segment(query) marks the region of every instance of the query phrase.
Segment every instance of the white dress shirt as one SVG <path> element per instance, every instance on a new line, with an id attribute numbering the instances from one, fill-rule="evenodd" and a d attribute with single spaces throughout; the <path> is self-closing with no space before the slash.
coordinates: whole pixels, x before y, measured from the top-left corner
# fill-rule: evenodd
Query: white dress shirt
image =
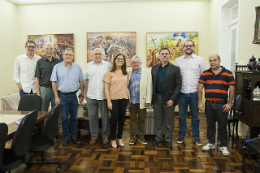
<path id="1" fill-rule="evenodd" d="M 91 99 L 102 100 L 106 99 L 104 87 L 104 83 L 103 78 L 107 71 L 112 67 L 110 63 L 107 62 L 102 60 L 103 61 L 99 64 L 98 65 L 93 61 L 86 64 L 86 70 L 84 78 L 84 80 L 88 80 L 88 90 L 86 94 L 87 97 Z"/>
<path id="2" fill-rule="evenodd" d="M 14 77 L 13 80 L 15 83 L 21 83 L 23 91 L 27 93 L 30 93 L 32 89 L 34 94 L 35 92 L 36 94 L 35 80 L 35 75 L 36 65 L 37 61 L 41 58 L 40 56 L 36 55 L 31 59 L 25 54 L 21 54 L 23 55 L 20 55 L 16 58 L 14 67 L 13 76 Z"/>
<path id="3" fill-rule="evenodd" d="M 185 94 L 198 92 L 197 91 L 198 89 L 198 81 L 202 72 L 206 70 L 206 66 L 205 62 L 203 58 L 198 56 L 194 54 L 193 53 L 190 59 L 186 58 L 185 55 L 184 55 L 180 57 L 175 60 L 174 65 L 179 67 L 180 69 L 181 74 L 182 78 L 182 84 L 181 93 L 185 93 Z"/>

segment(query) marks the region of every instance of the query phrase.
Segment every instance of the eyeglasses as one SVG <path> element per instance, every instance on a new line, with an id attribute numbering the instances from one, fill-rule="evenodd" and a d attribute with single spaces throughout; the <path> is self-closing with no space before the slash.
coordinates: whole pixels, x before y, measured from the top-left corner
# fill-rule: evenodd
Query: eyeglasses
<path id="1" fill-rule="evenodd" d="M 192 45 L 186 45 L 183 47 L 188 48 L 190 47 L 191 48 L 194 46 Z"/>
<path id="2" fill-rule="evenodd" d="M 115 59 L 118 61 L 124 61 L 124 59 L 120 58 Z"/>
<path id="3" fill-rule="evenodd" d="M 169 53 L 161 53 L 161 55 L 169 55 Z"/>
<path id="4" fill-rule="evenodd" d="M 34 46 L 25 46 L 30 49 L 34 49 L 36 47 Z"/>
<path id="5" fill-rule="evenodd" d="M 101 55 L 101 53 L 96 53 L 93 55 Z"/>
<path id="6" fill-rule="evenodd" d="M 66 56 L 74 56 L 71 54 L 63 54 Z"/>

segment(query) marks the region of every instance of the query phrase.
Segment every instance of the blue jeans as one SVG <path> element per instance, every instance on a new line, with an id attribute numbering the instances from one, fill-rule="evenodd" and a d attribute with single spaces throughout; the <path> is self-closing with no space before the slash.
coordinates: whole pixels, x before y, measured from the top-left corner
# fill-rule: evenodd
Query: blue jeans
<path id="1" fill-rule="evenodd" d="M 30 93 L 27 93 L 23 91 L 23 90 L 22 88 L 19 92 L 20 96 L 20 100 L 23 96 L 30 94 L 33 94 L 33 91 L 31 89 Z"/>
<path id="2" fill-rule="evenodd" d="M 178 103 L 179 109 L 179 130 L 178 134 L 179 136 L 184 138 L 186 136 L 187 130 L 187 124 L 186 120 L 188 105 L 189 105 L 190 112 L 192 120 L 191 121 L 192 134 L 194 140 L 199 138 L 199 125 L 200 121 L 198 118 L 198 97 L 197 92 L 195 93 L 191 93 L 187 94 L 181 93 L 179 95 L 179 105 Z"/>
<path id="3" fill-rule="evenodd" d="M 61 115 L 63 134 L 63 139 L 69 139 L 69 130 L 70 130 L 71 138 L 75 139 L 77 136 L 77 131 L 78 121 L 77 117 L 78 109 L 78 103 L 76 94 L 69 95 L 67 94 L 61 93 L 59 92 L 58 94 L 60 99 L 61 105 Z M 69 128 L 69 124 L 68 119 L 70 113 L 70 129 Z"/>

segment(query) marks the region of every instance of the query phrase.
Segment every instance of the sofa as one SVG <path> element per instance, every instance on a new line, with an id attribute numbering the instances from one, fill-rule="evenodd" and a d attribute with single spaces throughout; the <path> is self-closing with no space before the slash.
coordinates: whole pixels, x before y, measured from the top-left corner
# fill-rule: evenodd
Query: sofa
<path id="1" fill-rule="evenodd" d="M 14 94 L 10 94 L 6 96 L 1 97 L 1 110 L 5 110 L 16 111 L 18 109 L 19 101 L 20 101 L 20 97 L 19 93 L 12 93 Z"/>

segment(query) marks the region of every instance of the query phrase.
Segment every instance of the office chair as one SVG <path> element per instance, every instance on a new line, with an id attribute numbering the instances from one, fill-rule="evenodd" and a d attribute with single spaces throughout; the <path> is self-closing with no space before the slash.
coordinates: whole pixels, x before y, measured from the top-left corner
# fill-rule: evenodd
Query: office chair
<path id="1" fill-rule="evenodd" d="M 29 158 L 29 154 L 28 152 L 30 147 L 32 135 L 37 118 L 38 114 L 39 113 L 35 110 L 24 116 L 24 117 L 21 121 L 15 134 L 12 142 L 11 149 L 4 149 L 4 151 L 2 165 L 0 168 L 0 172 L 5 172 L 10 171 L 18 167 L 23 163 L 27 162 Z"/>
<path id="2" fill-rule="evenodd" d="M 54 107 L 53 107 L 47 120 L 45 124 L 44 131 L 43 135 L 33 135 L 32 138 L 30 149 L 29 151 L 32 152 L 43 152 L 50 148 L 50 147 L 55 145 L 56 141 L 55 136 L 56 138 L 56 133 L 58 126 L 58 120 L 60 112 L 61 106 L 61 104 L 59 104 Z M 42 155 L 42 159 L 44 163 L 25 163 L 29 166 L 33 165 L 52 164 L 58 164 L 59 166 L 57 170 L 58 171 L 59 171 L 62 165 L 61 163 L 57 162 L 44 162 L 45 160 L 43 153 Z"/>
<path id="3" fill-rule="evenodd" d="M 7 137 L 8 129 L 7 125 L 4 123 L 0 123 L 0 137 L 1 135 L 0 142 L 0 169 L 2 165 L 2 163 L 4 152 L 5 145 Z"/>
<path id="4" fill-rule="evenodd" d="M 20 100 L 18 107 L 18 111 L 30 111 L 34 110 L 41 111 L 41 107 L 42 101 L 41 97 L 35 94 L 30 94 L 23 96 Z"/>

